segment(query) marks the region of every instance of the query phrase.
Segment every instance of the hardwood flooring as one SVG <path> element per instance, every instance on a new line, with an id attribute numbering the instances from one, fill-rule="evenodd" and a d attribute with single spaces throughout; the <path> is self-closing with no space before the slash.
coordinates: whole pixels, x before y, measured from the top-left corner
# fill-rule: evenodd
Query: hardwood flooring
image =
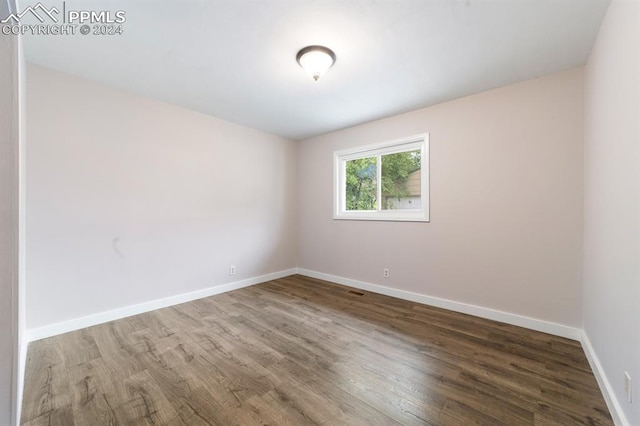
<path id="1" fill-rule="evenodd" d="M 534 331 L 349 288 L 301 276 L 294 276 L 38 341 L 29 346 L 22 420 L 24 425 L 312 425 L 532 425 L 613 424 L 607 408 L 579 343 Z"/>

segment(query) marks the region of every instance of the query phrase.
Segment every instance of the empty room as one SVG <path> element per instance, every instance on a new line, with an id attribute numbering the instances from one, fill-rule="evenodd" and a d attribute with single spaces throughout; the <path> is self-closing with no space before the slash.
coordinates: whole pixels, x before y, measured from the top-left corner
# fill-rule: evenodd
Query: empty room
<path id="1" fill-rule="evenodd" d="M 640 0 L 265 0 L 157 1 L 0 0 L 0 426 L 87 425 L 640 425 Z"/>

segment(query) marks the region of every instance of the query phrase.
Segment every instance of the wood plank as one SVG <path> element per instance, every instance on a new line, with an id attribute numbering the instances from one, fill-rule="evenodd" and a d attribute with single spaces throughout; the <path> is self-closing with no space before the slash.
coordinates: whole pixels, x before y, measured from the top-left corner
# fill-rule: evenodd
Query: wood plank
<path id="1" fill-rule="evenodd" d="M 123 383 L 126 390 L 126 398 L 129 400 L 115 408 L 115 414 L 118 419 L 120 424 L 127 424 L 131 423 L 157 425 L 155 424 L 170 425 L 176 425 L 183 424 L 165 395 L 149 373 L 145 370 L 126 379 Z"/>
<path id="2" fill-rule="evenodd" d="M 61 340 L 59 336 L 40 341 L 29 347 L 25 374 L 26 378 L 23 399 L 22 421 L 26 423 L 37 418 L 49 418 L 53 424 L 58 419 L 67 419 L 71 417 L 67 412 L 71 403 L 67 370 L 61 345 Z"/>
<path id="3" fill-rule="evenodd" d="M 29 347 L 22 423 L 31 426 L 48 424 L 73 425 L 158 424 L 177 425 L 373 425 L 577 425 L 581 424 L 612 425 L 612 420 L 579 342 L 492 321 L 359 290 L 302 276 L 293 276 L 120 320 L 32 343 Z"/>

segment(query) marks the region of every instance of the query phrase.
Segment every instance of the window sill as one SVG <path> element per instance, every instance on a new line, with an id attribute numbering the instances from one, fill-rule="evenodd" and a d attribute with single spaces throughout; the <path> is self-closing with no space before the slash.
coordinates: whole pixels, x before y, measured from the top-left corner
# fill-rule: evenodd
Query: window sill
<path id="1" fill-rule="evenodd" d="M 383 213 L 379 212 L 342 212 L 333 216 L 333 220 L 353 220 L 376 221 L 413 222 L 428 222 L 430 221 L 427 213 L 423 211 L 419 211 L 409 212 L 406 211 L 402 212 L 387 212 Z"/>

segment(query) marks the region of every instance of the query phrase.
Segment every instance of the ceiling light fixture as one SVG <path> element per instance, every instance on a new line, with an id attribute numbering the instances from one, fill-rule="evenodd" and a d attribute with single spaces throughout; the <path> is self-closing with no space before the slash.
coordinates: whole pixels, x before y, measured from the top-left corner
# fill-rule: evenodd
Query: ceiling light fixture
<path id="1" fill-rule="evenodd" d="M 296 56 L 296 60 L 303 69 L 312 76 L 316 82 L 336 61 L 336 54 L 330 49 L 323 46 L 313 45 L 315 46 L 307 46 L 299 51 Z"/>

